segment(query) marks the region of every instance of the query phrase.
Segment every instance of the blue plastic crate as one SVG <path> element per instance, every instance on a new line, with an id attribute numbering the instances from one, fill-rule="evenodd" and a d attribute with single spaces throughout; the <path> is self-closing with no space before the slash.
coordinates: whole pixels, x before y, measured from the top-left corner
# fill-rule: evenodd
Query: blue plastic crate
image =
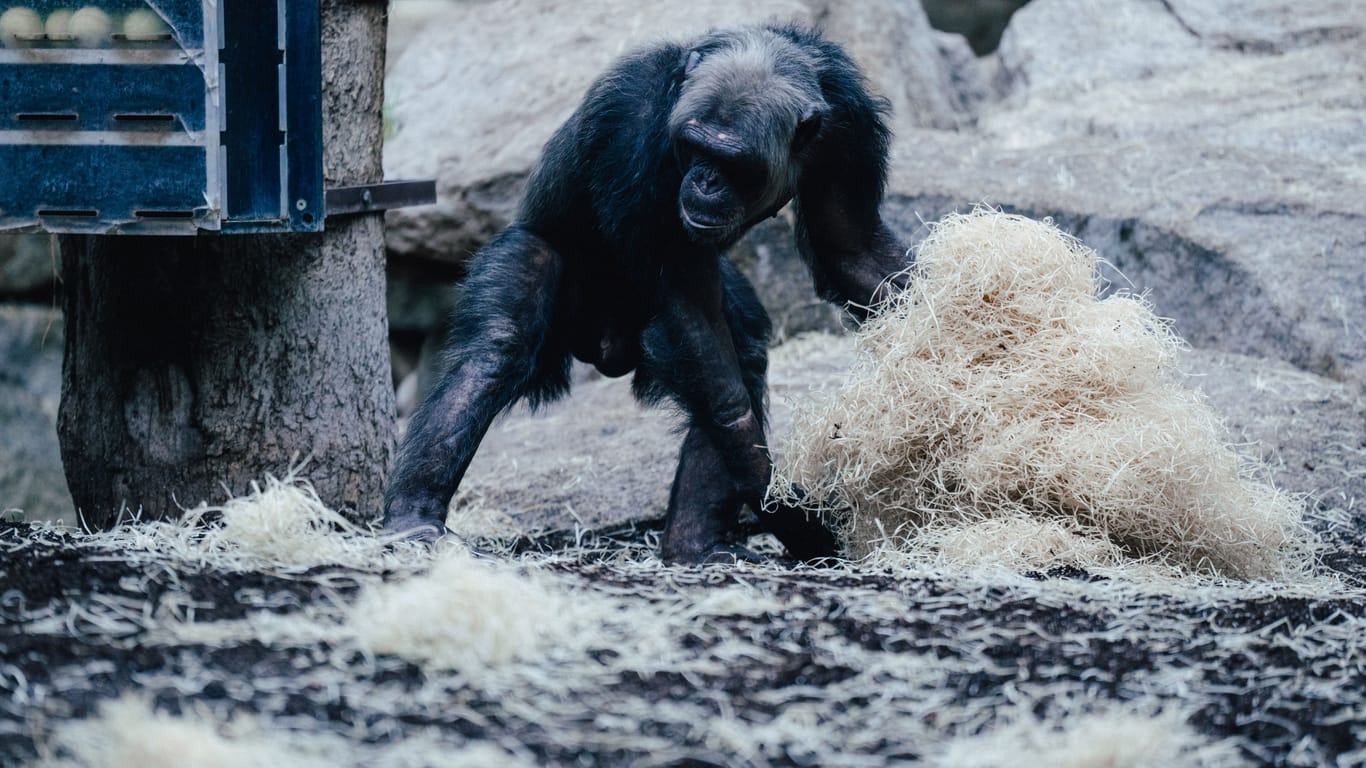
<path id="1" fill-rule="evenodd" d="M 0 1 L 0 232 L 38 231 L 95 234 L 255 233 L 322 230 L 325 216 L 322 168 L 321 68 L 318 0 L 114 0 L 84 7 L 59 0 Z"/>

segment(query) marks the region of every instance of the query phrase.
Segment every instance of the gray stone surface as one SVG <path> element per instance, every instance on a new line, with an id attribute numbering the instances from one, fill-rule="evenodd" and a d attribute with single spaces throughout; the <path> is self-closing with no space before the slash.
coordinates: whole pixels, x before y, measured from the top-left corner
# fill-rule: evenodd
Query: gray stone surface
<path id="1" fill-rule="evenodd" d="M 56 278 L 56 262 L 49 235 L 0 235 L 0 299 L 14 297 L 34 297 L 45 292 L 50 294 Z"/>
<path id="2" fill-rule="evenodd" d="M 1313 503 L 1353 511 L 1366 520 L 1366 401 L 1348 386 L 1297 369 L 1287 364 L 1223 352 L 1197 351 L 1186 355 L 1182 367 L 1190 376 L 1190 384 L 1199 388 L 1224 418 L 1231 441 L 1242 446 L 1244 454 L 1261 461 L 1269 477 L 1279 488 L 1308 495 Z"/>
<path id="3" fill-rule="evenodd" d="M 576 381 L 570 396 L 535 413 L 520 406 L 492 426 L 464 479 L 457 503 L 474 503 L 518 517 L 520 527 L 562 529 L 578 524 L 591 528 L 664 515 L 681 441 L 681 417 L 668 409 L 646 409 L 631 397 L 629 378 L 606 379 L 583 365 L 576 369 Z M 791 428 L 794 403 L 815 387 L 836 386 L 854 359 L 852 337 L 820 333 L 803 335 L 773 350 L 770 373 L 770 446 L 777 452 Z"/>
<path id="4" fill-rule="evenodd" d="M 993 72 L 1005 96 L 980 107 L 975 129 L 957 132 L 917 130 L 901 136 L 896 146 L 890 213 L 905 232 L 948 207 L 964 209 L 981 200 L 1037 216 L 1050 215 L 1098 249 L 1197 346 L 1277 359 L 1360 388 L 1366 384 L 1366 282 L 1360 265 L 1366 244 L 1366 17 L 1359 4 L 1341 0 L 1288 4 L 1266 0 L 1250 3 L 1122 2 L 1097 4 L 1076 0 L 1037 0 L 1018 12 L 1005 34 Z"/>
<path id="5" fill-rule="evenodd" d="M 921 0 L 934 28 L 963 35 L 978 54 L 985 54 L 995 50 L 1012 14 L 1029 0 Z"/>
<path id="6" fill-rule="evenodd" d="M 437 205 L 393 211 L 387 217 L 390 252 L 459 262 L 510 221 L 529 171 L 552 132 L 571 113 L 593 79 L 617 56 L 650 40 L 699 32 L 709 27 L 772 18 L 793 18 L 806 10 L 797 0 L 765 0 L 744 4 L 707 0 L 685 4 L 645 4 L 609 1 L 501 0 L 478 3 L 459 3 L 415 35 L 393 65 L 385 88 L 394 132 L 385 147 L 385 173 L 388 178 L 437 177 L 439 201 Z"/>
<path id="7" fill-rule="evenodd" d="M 617 53 L 649 38 L 693 32 L 698 17 L 717 24 L 784 18 L 817 24 L 848 46 L 895 108 L 898 137 L 887 214 L 910 241 L 922 220 L 983 201 L 1038 216 L 1049 215 L 1099 248 L 1133 286 L 1148 293 L 1194 344 L 1282 360 L 1337 380 L 1366 383 L 1366 333 L 1352 317 L 1366 302 L 1366 287 L 1357 264 L 1366 239 L 1366 58 L 1361 52 L 1365 16 L 1347 0 L 1319 0 L 1306 4 L 1155 3 L 1129 0 L 1101 6 L 1079 0 L 1037 0 L 1016 14 L 997 55 L 980 60 L 966 56 L 961 39 L 930 31 L 918 6 L 904 3 L 769 2 L 738 9 L 729 4 L 662 11 L 602 0 L 573 8 L 549 0 L 500 0 L 454 4 L 414 37 L 390 75 L 390 104 L 398 129 L 385 151 L 389 176 L 438 175 L 442 198 L 439 205 L 390 213 L 388 243 L 393 256 L 461 260 L 508 221 L 542 142 L 571 110 L 589 81 Z M 805 271 L 783 268 L 754 276 L 784 335 L 829 325 L 825 316 L 783 325 L 794 295 L 807 291 Z M 784 247 L 791 240 L 771 229 L 757 232 L 741 252 Z"/>
<path id="8" fill-rule="evenodd" d="M 46 519 L 74 521 L 74 514 L 62 469 L 55 425 L 60 396 L 63 341 L 63 323 L 60 311 L 21 305 L 0 305 L 0 421 L 0 512 L 20 509 L 28 520 Z"/>
<path id="9" fill-rule="evenodd" d="M 568 397 L 537 414 L 521 407 L 494 425 L 471 466 L 460 493 L 467 499 L 515 516 L 528 528 L 592 527 L 663 515 L 681 438 L 673 429 L 679 418 L 663 410 L 645 410 L 632 401 L 627 380 L 608 380 L 588 375 Z M 1180 358 L 1187 385 L 1204 392 L 1211 407 L 1225 419 L 1229 442 L 1278 488 L 1309 496 L 1310 503 L 1362 514 L 1366 504 L 1366 402 L 1349 387 L 1279 363 L 1224 352 L 1193 350 Z M 770 378 L 771 449 L 779 457 L 791 431 L 794 408 L 814 391 L 840 386 L 856 357 L 852 336 L 806 334 L 772 351 Z"/>

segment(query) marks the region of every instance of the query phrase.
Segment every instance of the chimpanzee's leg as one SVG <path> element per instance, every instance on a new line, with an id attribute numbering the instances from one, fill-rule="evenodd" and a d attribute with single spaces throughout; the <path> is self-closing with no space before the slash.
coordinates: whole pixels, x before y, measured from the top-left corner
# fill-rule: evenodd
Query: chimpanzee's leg
<path id="1" fill-rule="evenodd" d="M 739 510 L 741 506 L 724 459 L 704 429 L 695 425 L 690 427 L 684 440 L 674 481 L 671 489 L 665 529 L 661 541 L 661 557 L 668 562 L 696 563 L 710 561 L 759 560 L 758 556 L 735 541 Z"/>
<path id="2" fill-rule="evenodd" d="M 688 429 L 671 493 L 660 553 L 668 561 L 701 562 L 716 556 L 747 556 L 731 545 L 741 498 L 761 494 L 768 480 L 769 460 L 763 444 L 762 411 L 755 409 L 741 372 L 724 306 L 725 295 L 718 256 L 677 259 L 690 268 L 664 275 L 655 302 L 656 314 L 641 333 L 642 359 L 634 384 L 638 396 L 645 400 L 672 399 L 687 413 Z"/>
<path id="3" fill-rule="evenodd" d="M 384 525 L 390 531 L 413 531 L 415 536 L 429 539 L 442 535 L 449 503 L 493 418 L 524 395 L 554 396 L 567 387 L 567 345 L 549 342 L 563 270 L 562 259 L 548 243 L 525 229 L 513 226 L 485 246 L 473 259 L 446 350 L 446 371 L 414 415 L 397 458 L 386 494 Z"/>
<path id="4" fill-rule="evenodd" d="M 759 417 L 762 430 L 767 394 L 766 378 L 768 345 L 771 332 L 771 323 L 753 287 L 741 272 L 726 259 L 721 265 L 725 291 L 725 313 L 737 354 L 741 374 L 754 411 Z M 792 557 L 801 560 L 835 557 L 839 551 L 835 536 L 815 517 L 802 510 L 780 505 L 765 505 L 761 495 L 740 498 L 739 503 L 750 505 L 763 529 L 778 538 Z"/>
<path id="5" fill-rule="evenodd" d="M 661 311 L 644 334 L 643 394 L 649 397 L 654 387 L 678 401 L 689 414 L 689 425 L 671 495 L 661 549 L 665 560 L 696 563 L 719 558 L 752 558 L 753 554 L 734 543 L 738 512 L 743 503 L 758 506 L 768 485 L 771 469 L 763 426 L 768 320 L 751 287 L 729 263 L 724 261 L 705 283 L 695 275 L 669 284 L 676 290 L 663 297 Z M 829 551 L 813 546 L 800 536 L 791 536 L 794 555 L 809 557 L 833 554 L 833 539 Z"/>

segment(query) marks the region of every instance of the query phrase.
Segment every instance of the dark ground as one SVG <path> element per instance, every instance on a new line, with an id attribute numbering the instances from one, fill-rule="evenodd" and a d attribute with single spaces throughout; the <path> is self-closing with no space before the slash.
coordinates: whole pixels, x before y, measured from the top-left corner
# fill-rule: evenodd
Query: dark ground
<path id="1" fill-rule="evenodd" d="M 60 746 L 60 723 L 95 716 L 101 703 L 138 690 L 162 713 L 209 712 L 220 722 L 247 713 L 293 731 L 329 733 L 374 753 L 419 731 L 454 749 L 489 741 L 537 765 L 715 764 L 830 765 L 932 758 L 943 745 L 1028 713 L 1056 726 L 1058 712 L 1149 702 L 1180 708 L 1202 741 L 1231 743 L 1253 765 L 1360 765 L 1366 728 L 1366 613 L 1361 539 L 1336 564 L 1354 570 L 1358 586 L 1337 593 L 1232 584 L 1146 589 L 1066 568 L 985 583 L 981 576 L 917 575 L 785 567 L 683 569 L 660 566 L 643 547 L 651 531 L 622 529 L 585 547 L 564 535 L 522 541 L 512 549 L 587 590 L 642 601 L 732 589 L 753 590 L 784 609 L 712 615 L 675 635 L 679 665 L 662 658 L 604 684 L 577 685 L 568 669 L 563 690 L 481 690 L 477 681 L 429 670 L 398 657 L 370 657 L 345 639 L 267 643 L 247 635 L 211 642 L 179 642 L 156 630 L 157 617 L 191 618 L 198 624 L 244 619 L 259 611 L 289 616 L 320 605 L 353 600 L 364 582 L 403 576 L 324 566 L 300 574 L 198 567 L 172 556 L 130 558 L 90 537 L 5 524 L 0 535 L 0 765 L 23 765 Z M 728 748 L 698 718 L 717 718 L 762 732 L 749 755 Z M 812 735 L 785 741 L 764 730 L 788 708 L 810 708 Z M 609 666 L 631 650 L 589 644 L 582 663 Z M 734 654 L 736 642 L 757 651 Z M 608 710 L 635 715 L 605 719 Z"/>

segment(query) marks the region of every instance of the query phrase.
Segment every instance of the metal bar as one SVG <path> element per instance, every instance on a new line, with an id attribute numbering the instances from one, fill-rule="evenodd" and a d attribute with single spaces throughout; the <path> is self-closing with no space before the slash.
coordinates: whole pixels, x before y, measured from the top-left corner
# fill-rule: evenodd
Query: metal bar
<path id="1" fill-rule="evenodd" d="M 50 131 L 37 130 L 18 131 L 0 130 L 0 145 L 104 146 L 202 146 L 205 136 L 202 132 L 165 133 L 146 131 Z"/>
<path id="2" fill-rule="evenodd" d="M 326 212 L 328 216 L 356 214 L 436 203 L 436 184 L 435 179 L 386 181 L 381 183 L 330 188 L 326 190 Z"/>
<path id="3" fill-rule="evenodd" d="M 262 29 L 275 30 L 278 0 L 224 0 L 224 28 L 222 32 L 225 42 L 219 58 L 225 66 L 224 94 L 227 106 L 222 141 L 227 150 L 227 214 L 229 219 L 254 220 L 279 219 L 282 207 L 279 149 L 284 139 L 279 128 L 278 68 L 282 58 L 275 35 L 263 36 L 257 33 Z"/>
<path id="4" fill-rule="evenodd" d="M 119 65 L 128 64 L 157 65 L 179 65 L 195 63 L 197 51 L 177 49 L 48 49 L 0 49 L 0 64 L 17 64 L 22 65 L 43 64 Z"/>
<path id="5" fill-rule="evenodd" d="M 319 52 L 321 44 L 321 14 L 319 0 L 281 0 L 279 7 L 281 61 L 285 74 L 285 90 L 281 92 L 280 112 L 282 124 L 287 126 L 284 133 L 288 162 L 281 170 L 287 184 L 282 194 L 282 211 L 293 231 L 322 231 L 325 214 L 323 154 L 322 58 Z"/>

